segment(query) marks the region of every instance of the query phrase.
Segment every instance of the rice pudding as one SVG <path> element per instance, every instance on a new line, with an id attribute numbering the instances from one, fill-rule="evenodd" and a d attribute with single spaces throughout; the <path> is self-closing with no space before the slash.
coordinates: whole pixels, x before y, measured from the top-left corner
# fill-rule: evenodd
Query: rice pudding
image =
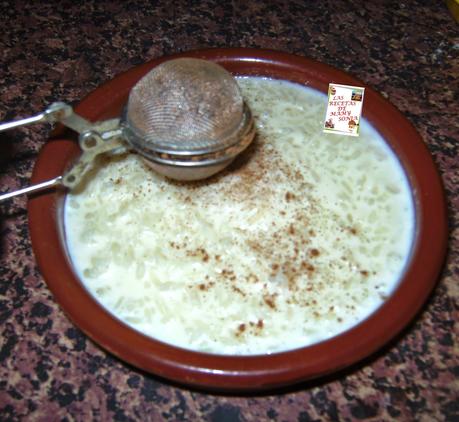
<path id="1" fill-rule="evenodd" d="M 414 228 L 413 204 L 409 184 L 397 159 L 378 133 L 362 118 L 359 138 L 322 133 L 327 95 L 289 82 L 250 77 L 237 79 L 254 116 L 258 135 L 250 148 L 227 169 L 205 181 L 189 183 L 172 182 L 155 173 L 135 154 L 105 156 L 100 160 L 90 179 L 82 188 L 67 195 L 65 207 L 65 228 L 68 251 L 78 276 L 89 292 L 116 317 L 139 331 L 162 341 L 192 350 L 221 354 L 265 354 L 306 346 L 339 334 L 360 322 L 377 309 L 398 284 L 410 254 Z"/>

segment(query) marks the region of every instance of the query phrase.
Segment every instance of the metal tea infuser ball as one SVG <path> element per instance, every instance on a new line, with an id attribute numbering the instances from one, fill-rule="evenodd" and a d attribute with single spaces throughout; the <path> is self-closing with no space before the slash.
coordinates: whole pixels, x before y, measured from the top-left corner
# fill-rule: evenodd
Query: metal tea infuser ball
<path id="1" fill-rule="evenodd" d="M 204 179 L 223 169 L 253 141 L 255 130 L 252 115 L 233 76 L 221 66 L 209 61 L 191 58 L 181 58 L 164 62 L 151 70 L 131 89 L 127 105 L 121 117 L 100 122 L 92 123 L 75 113 L 71 106 L 61 102 L 53 103 L 44 112 L 32 117 L 12 122 L 0 124 L 0 131 L 40 122 L 59 122 L 79 133 L 79 144 L 83 152 L 68 171 L 52 180 L 12 192 L 0 195 L 0 201 L 22 194 L 43 190 L 55 186 L 62 185 L 70 189 L 76 187 L 97 155 L 107 152 L 122 149 L 136 151 L 156 172 L 173 179 L 183 181 Z"/>

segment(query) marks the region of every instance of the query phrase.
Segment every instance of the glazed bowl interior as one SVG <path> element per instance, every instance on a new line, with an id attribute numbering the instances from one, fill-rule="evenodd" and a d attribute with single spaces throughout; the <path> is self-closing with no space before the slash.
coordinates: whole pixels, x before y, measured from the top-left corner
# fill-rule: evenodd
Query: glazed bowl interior
<path id="1" fill-rule="evenodd" d="M 35 197 L 29 201 L 29 218 L 33 249 L 41 271 L 57 302 L 76 325 L 102 347 L 130 364 L 165 378 L 188 385 L 216 390 L 253 391 L 285 386 L 331 373 L 355 363 L 370 355 L 396 336 L 413 318 L 419 310 L 434 286 L 444 258 L 447 239 L 445 202 L 439 176 L 429 153 L 419 135 L 407 120 L 386 100 L 363 83 L 340 71 L 323 64 L 304 58 L 274 51 L 243 49 L 212 49 L 191 52 L 158 59 L 135 68 L 113 79 L 90 94 L 76 107 L 76 111 L 92 121 L 119 116 L 133 85 L 148 71 L 165 60 L 176 57 L 195 57 L 215 61 L 235 75 L 265 77 L 292 81 L 327 93 L 328 83 L 335 83 L 366 87 L 363 115 L 383 137 L 400 160 L 410 184 L 415 210 L 415 234 L 410 259 L 398 287 L 377 311 L 353 328 L 328 340 L 295 350 L 267 355 L 246 356 L 213 355 L 182 349 L 157 341 L 134 330 L 111 315 L 89 294 L 76 275 L 70 260 L 65 241 L 63 209 L 66 191 L 56 191 Z M 80 152 L 76 142 L 65 132 L 50 140 L 41 152 L 33 173 L 32 183 L 59 176 Z"/>

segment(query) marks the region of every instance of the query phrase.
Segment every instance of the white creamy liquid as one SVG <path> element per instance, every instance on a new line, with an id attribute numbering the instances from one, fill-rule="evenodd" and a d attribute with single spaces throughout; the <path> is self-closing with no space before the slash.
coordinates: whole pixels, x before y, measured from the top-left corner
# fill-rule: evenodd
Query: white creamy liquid
<path id="1" fill-rule="evenodd" d="M 253 145 L 230 168 L 208 180 L 189 184 L 172 182 L 150 170 L 134 154 L 105 158 L 84 188 L 68 195 L 65 210 L 65 224 L 68 248 L 76 271 L 86 287 L 100 303 L 121 320 L 143 333 L 165 342 L 189 349 L 221 354 L 264 354 L 306 346 L 339 334 L 363 320 L 379 306 L 397 285 L 409 257 L 414 231 L 413 203 L 408 182 L 398 161 L 384 141 L 364 120 L 358 138 L 322 133 L 327 97 L 319 92 L 286 82 L 254 78 L 242 78 L 237 81 L 254 114 L 258 135 Z"/>

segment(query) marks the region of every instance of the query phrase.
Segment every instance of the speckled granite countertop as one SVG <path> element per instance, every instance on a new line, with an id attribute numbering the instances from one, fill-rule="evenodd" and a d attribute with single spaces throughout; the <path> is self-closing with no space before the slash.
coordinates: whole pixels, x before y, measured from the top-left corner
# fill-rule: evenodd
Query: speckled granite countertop
<path id="1" fill-rule="evenodd" d="M 155 57 L 196 48 L 233 46 L 271 48 L 307 56 L 347 71 L 385 95 L 415 126 L 426 142 L 441 172 L 448 198 L 450 225 L 450 246 L 446 264 L 437 288 L 422 313 L 397 341 L 359 366 L 336 376 L 297 386 L 292 390 L 249 397 L 209 394 L 177 387 L 134 369 L 106 353 L 81 333 L 67 318 L 54 300 L 37 268 L 29 239 L 25 198 L 17 198 L 1 206 L 0 280 L 0 420 L 82 420 L 144 420 L 275 421 L 362 420 L 459 421 L 459 354 L 457 338 L 459 267 L 459 29 L 442 1 L 296 1 L 199 1 L 151 2 L 145 1 L 29 2 L 19 1 L 0 1 L 0 121 L 39 112 L 52 101 L 60 99 L 75 103 L 100 84 L 121 72 Z M 33 127 L 0 134 L 0 191 L 27 185 L 35 159 L 47 136 L 48 128 Z"/>

